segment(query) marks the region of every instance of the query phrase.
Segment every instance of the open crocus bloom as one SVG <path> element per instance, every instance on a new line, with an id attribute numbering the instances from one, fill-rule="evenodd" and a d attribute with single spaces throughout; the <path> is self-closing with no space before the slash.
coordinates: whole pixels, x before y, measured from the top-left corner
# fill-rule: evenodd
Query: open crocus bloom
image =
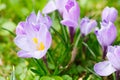
<path id="1" fill-rule="evenodd" d="M 120 69 L 120 46 L 116 46 L 112 47 L 114 46 L 109 46 L 108 49 L 107 56 L 108 60 L 106 61 L 100 62 L 96 64 L 95 63 L 94 70 L 98 75 L 103 76 L 107 76 L 111 74 L 116 71 L 119 71 Z"/>
<path id="2" fill-rule="evenodd" d="M 95 30 L 95 33 L 97 37 L 98 41 L 101 45 L 102 47 L 106 47 L 112 44 L 116 37 L 117 33 L 117 32 L 116 28 L 112 22 L 107 23 L 103 22 L 101 24 L 101 29 L 97 30 Z"/>
<path id="3" fill-rule="evenodd" d="M 110 7 L 106 7 L 106 9 L 105 7 L 102 13 L 102 21 L 109 22 L 109 21 L 114 22 L 116 19 L 118 15 L 118 11 L 113 7 L 109 8 Z"/>
<path id="4" fill-rule="evenodd" d="M 82 19 L 80 23 L 80 28 L 82 35 L 86 35 L 85 36 L 91 32 L 97 25 L 97 22 L 94 20 L 90 20 L 90 19 L 86 17 Z"/>
<path id="5" fill-rule="evenodd" d="M 48 30 L 49 25 L 45 23 L 48 23 L 44 21 L 46 21 L 46 19 L 39 15 L 39 18 L 37 14 L 37 18 L 36 15 L 35 16 L 33 12 L 27 19 L 26 22 L 20 22 L 17 27 L 16 29 L 16 33 L 17 35 L 14 40 L 15 44 L 21 49 L 23 49 L 19 51 L 18 54 L 19 57 L 28 58 L 33 57 L 38 59 L 43 57 L 46 53 L 47 51 L 50 47 L 52 40 L 51 35 Z M 42 20 L 43 18 L 43 22 Z M 40 18 L 42 19 L 39 19 Z"/>

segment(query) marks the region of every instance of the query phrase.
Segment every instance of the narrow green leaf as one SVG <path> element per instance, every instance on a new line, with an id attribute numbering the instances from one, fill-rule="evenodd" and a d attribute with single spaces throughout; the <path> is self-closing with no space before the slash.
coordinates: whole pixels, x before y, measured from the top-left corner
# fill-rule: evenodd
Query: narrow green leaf
<path id="1" fill-rule="evenodd" d="M 80 40 L 81 34 L 79 34 L 76 40 L 74 47 L 77 47 Z"/>
<path id="2" fill-rule="evenodd" d="M 15 69 L 13 65 L 13 71 L 12 71 L 10 80 L 16 80 L 15 73 Z"/>
<path id="3" fill-rule="evenodd" d="M 46 65 L 44 64 L 42 60 L 40 60 L 33 58 L 34 62 L 37 64 L 41 71 L 42 71 L 46 74 L 44 75 L 49 75 L 49 72 Z"/>
<path id="4" fill-rule="evenodd" d="M 15 37 L 16 35 L 11 31 L 7 29 L 2 27 L 3 28 L 0 28 L 1 29 L 7 31 L 12 35 Z"/>
<path id="5" fill-rule="evenodd" d="M 113 76 L 113 80 L 116 80 L 116 76 L 114 72 L 112 75 Z"/>
<path id="6" fill-rule="evenodd" d="M 51 28 L 57 35 L 61 40 L 65 46 L 65 44 L 66 44 L 62 35 L 52 27 Z"/>
<path id="7" fill-rule="evenodd" d="M 41 67 L 43 65 L 40 65 L 36 59 L 32 58 L 32 59 L 38 68 L 41 73 L 40 75 L 45 75 L 45 73 Z"/>
<path id="8" fill-rule="evenodd" d="M 90 50 L 90 47 L 84 42 L 82 42 L 83 45 L 88 48 L 88 49 L 94 58 L 96 58 L 96 56 L 94 52 L 93 52 L 91 48 Z"/>
<path id="9" fill-rule="evenodd" d="M 59 22 L 61 29 L 62 33 L 64 37 L 65 42 L 68 43 L 69 42 L 68 39 L 69 41 L 68 37 L 69 39 L 67 32 L 67 27 L 63 25 L 60 23 L 62 19 L 58 11 L 57 12 L 57 18 Z"/>

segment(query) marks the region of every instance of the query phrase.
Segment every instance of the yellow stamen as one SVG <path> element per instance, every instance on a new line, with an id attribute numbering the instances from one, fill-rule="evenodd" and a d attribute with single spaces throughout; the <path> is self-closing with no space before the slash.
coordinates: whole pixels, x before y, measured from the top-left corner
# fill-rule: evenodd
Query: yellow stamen
<path id="1" fill-rule="evenodd" d="M 38 39 L 36 37 L 32 39 L 35 44 L 38 44 Z"/>
<path id="2" fill-rule="evenodd" d="M 40 42 L 40 45 L 36 48 L 39 50 L 44 50 L 45 47 L 43 43 L 44 42 Z"/>

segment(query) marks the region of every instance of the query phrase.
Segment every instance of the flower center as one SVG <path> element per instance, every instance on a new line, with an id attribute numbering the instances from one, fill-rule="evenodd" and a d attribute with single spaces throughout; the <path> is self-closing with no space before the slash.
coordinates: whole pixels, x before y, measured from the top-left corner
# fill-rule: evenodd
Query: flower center
<path id="1" fill-rule="evenodd" d="M 41 50 L 40 51 L 45 49 L 45 47 L 43 42 L 38 43 L 38 39 L 36 37 L 32 39 L 33 41 L 36 45 L 37 50 Z"/>
<path id="2" fill-rule="evenodd" d="M 42 43 L 41 41 L 38 47 L 37 45 L 37 50 L 44 50 L 45 48 L 43 41 Z"/>
<path id="3" fill-rule="evenodd" d="M 32 39 L 35 44 L 38 44 L 38 39 L 36 37 Z"/>

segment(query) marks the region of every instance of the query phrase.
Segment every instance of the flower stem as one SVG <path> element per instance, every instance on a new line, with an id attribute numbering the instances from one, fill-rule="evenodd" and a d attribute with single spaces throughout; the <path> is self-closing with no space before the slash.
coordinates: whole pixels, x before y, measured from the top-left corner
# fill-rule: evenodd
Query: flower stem
<path id="1" fill-rule="evenodd" d="M 74 36 L 75 32 L 75 29 L 73 27 L 69 27 L 69 30 L 71 43 L 73 43 Z"/>
<path id="2" fill-rule="evenodd" d="M 116 71 L 116 80 L 120 80 L 120 74 L 119 76 L 120 72 L 118 71 Z"/>
<path id="3" fill-rule="evenodd" d="M 78 52 L 78 48 L 77 48 L 79 41 L 81 37 L 81 34 L 79 34 L 76 41 L 72 51 L 71 54 L 71 59 L 68 64 L 69 65 L 74 61 Z"/>
<path id="4" fill-rule="evenodd" d="M 47 68 L 48 66 L 46 56 L 46 55 L 42 58 L 46 66 Z"/>
<path id="5" fill-rule="evenodd" d="M 103 49 L 103 54 L 102 58 L 104 61 L 107 53 L 107 46 L 104 46 Z"/>

